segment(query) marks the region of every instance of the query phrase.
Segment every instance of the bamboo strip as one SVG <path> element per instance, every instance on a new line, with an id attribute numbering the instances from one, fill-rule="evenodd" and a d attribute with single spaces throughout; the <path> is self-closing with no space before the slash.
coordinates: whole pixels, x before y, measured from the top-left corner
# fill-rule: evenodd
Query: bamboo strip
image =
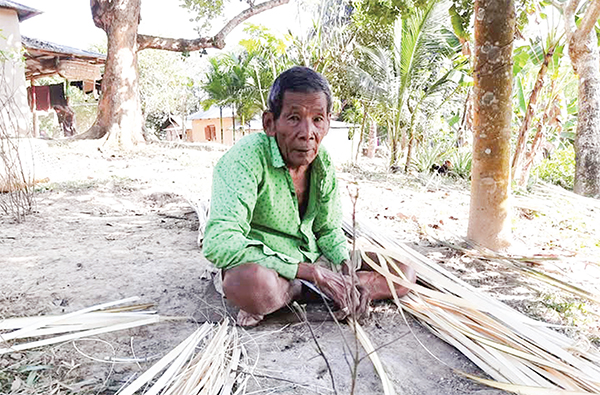
<path id="1" fill-rule="evenodd" d="M 94 329 L 56 337 L 22 344 L 15 345 L 5 348 L 0 349 L 0 355 L 5 354 L 10 352 L 21 351 L 33 348 L 70 341 L 71 340 L 89 336 L 93 336 L 104 333 L 132 328 L 140 326 L 147 325 L 158 322 L 160 317 L 155 316 L 153 317 L 132 322 Z"/>
<path id="2" fill-rule="evenodd" d="M 112 302 L 102 304 L 86 308 L 61 316 L 39 317 L 41 318 L 28 326 L 11 333 L 3 335 L 0 335 L 0 340 L 6 341 L 18 338 L 26 337 L 26 335 L 44 326 L 47 326 L 63 320 L 68 319 L 94 311 L 101 310 L 116 305 L 128 303 L 137 300 L 139 297 L 132 297 Z"/>
<path id="3" fill-rule="evenodd" d="M 118 395 L 132 395 L 172 362 L 191 344 L 196 345 L 198 341 L 208 334 L 210 324 L 206 323 L 199 328 L 186 339 L 157 362 L 149 369 L 140 376 L 129 385 L 118 392 Z"/>
<path id="4" fill-rule="evenodd" d="M 362 346 L 367 353 L 381 380 L 384 392 L 385 395 L 395 395 L 396 393 L 393 384 L 389 378 L 381 360 L 380 359 L 375 349 L 363 328 L 356 322 L 349 320 L 349 324 L 356 329 L 356 334 Z"/>

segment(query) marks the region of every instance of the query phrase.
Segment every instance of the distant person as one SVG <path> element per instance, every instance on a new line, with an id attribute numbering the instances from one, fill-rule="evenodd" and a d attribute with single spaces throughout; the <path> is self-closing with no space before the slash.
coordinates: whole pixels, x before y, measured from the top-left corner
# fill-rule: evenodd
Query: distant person
<path id="1" fill-rule="evenodd" d="M 268 109 L 263 113 L 263 126 L 265 133 L 257 133 L 244 137 L 221 158 L 214 169 L 210 215 L 205 231 L 203 246 L 204 255 L 221 270 L 223 295 L 240 309 L 237 318 L 238 325 L 247 326 L 258 324 L 265 316 L 300 298 L 306 291 L 306 281 L 315 285 L 338 306 L 343 316 L 353 313 L 359 316 L 365 315 L 369 301 L 391 298 L 391 292 L 384 277 L 372 271 L 358 271 L 354 281 L 347 269 L 349 258 L 348 243 L 341 228 L 342 212 L 334 166 L 327 152 L 319 145 L 329 130 L 332 106 L 331 93 L 327 82 L 323 76 L 307 67 L 293 67 L 280 74 L 269 91 Z M 402 264 L 402 270 L 410 281 L 415 281 L 414 271 Z M 398 286 L 397 290 L 400 295 L 406 294 L 408 289 Z"/>

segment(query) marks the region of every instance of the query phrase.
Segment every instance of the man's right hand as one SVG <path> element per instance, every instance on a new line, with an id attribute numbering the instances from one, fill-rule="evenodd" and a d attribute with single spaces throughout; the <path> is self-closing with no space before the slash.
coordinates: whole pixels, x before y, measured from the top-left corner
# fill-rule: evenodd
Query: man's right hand
<path id="1" fill-rule="evenodd" d="M 325 294 L 333 300 L 340 309 L 340 313 L 335 316 L 339 319 L 343 319 L 350 315 L 355 316 L 358 320 L 367 314 L 368 302 L 365 298 L 361 298 L 361 294 L 359 290 L 359 285 L 358 278 L 334 272 L 330 270 L 316 265 L 300 262 L 297 277 L 303 279 L 313 282 Z"/>

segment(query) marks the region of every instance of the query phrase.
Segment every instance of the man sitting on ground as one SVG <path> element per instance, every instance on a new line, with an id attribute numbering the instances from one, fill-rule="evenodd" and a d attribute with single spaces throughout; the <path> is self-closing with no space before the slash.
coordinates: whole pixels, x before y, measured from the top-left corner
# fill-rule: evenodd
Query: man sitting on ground
<path id="1" fill-rule="evenodd" d="M 342 212 L 334 166 L 326 150 L 319 146 L 329 129 L 332 105 L 330 88 L 323 76 L 306 67 L 294 67 L 280 74 L 271 88 L 268 100 L 268 110 L 263 113 L 264 133 L 257 133 L 244 137 L 221 158 L 214 169 L 210 216 L 205 231 L 203 246 L 204 256 L 222 270 L 222 286 L 225 297 L 240 309 L 237 319 L 238 324 L 244 326 L 255 325 L 266 315 L 278 310 L 302 295 L 302 279 L 313 283 L 345 313 L 364 314 L 369 301 L 391 298 L 391 292 L 384 277 L 372 271 L 358 271 L 355 277 L 339 272 L 349 259 L 348 244 L 341 228 Z M 401 266 L 409 281 L 415 281 L 415 274 L 409 267 Z M 398 285 L 397 292 L 401 296 L 409 290 Z M 323 265 L 323 255 L 329 263 L 329 269 Z"/>

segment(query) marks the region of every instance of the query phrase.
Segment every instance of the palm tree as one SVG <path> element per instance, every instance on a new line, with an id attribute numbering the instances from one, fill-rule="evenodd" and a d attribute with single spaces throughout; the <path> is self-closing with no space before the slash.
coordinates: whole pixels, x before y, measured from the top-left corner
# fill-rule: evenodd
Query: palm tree
<path id="1" fill-rule="evenodd" d="M 446 23 L 449 4 L 448 0 L 430 0 L 423 8 L 415 10 L 405 18 L 400 18 L 394 23 L 393 42 L 390 48 L 378 46 L 368 47 L 360 47 L 360 51 L 364 58 L 363 66 L 353 68 L 354 80 L 363 96 L 368 100 L 377 100 L 381 112 L 385 114 L 389 128 L 388 139 L 391 146 L 390 166 L 395 165 L 399 158 L 399 153 L 407 147 L 411 148 L 414 140 L 413 132 L 415 122 L 423 103 L 448 88 L 453 82 L 453 66 L 444 71 L 445 61 L 458 51 L 458 47 L 452 44 L 448 37 L 453 36 L 449 29 L 442 29 Z M 410 163 L 410 152 L 406 158 Z"/>
<path id="2" fill-rule="evenodd" d="M 235 120 L 236 116 L 240 116 L 242 123 L 242 128 L 246 119 L 249 119 L 261 109 L 252 95 L 253 91 L 250 84 L 251 78 L 253 71 L 252 64 L 254 56 L 245 51 L 238 54 L 233 52 L 228 53 L 217 56 L 210 59 L 210 68 L 206 75 L 206 82 L 203 86 L 203 90 L 208 94 L 208 99 L 202 102 L 205 109 L 213 105 L 218 105 L 221 110 L 221 134 L 223 139 L 222 114 L 222 108 L 228 105 L 232 106 L 233 135 L 235 141 L 235 133 L 236 125 Z"/>
<path id="3" fill-rule="evenodd" d="M 201 88 L 207 93 L 208 98 L 202 102 L 203 107 L 206 110 L 213 105 L 219 106 L 220 112 L 221 143 L 224 141 L 223 120 L 222 113 L 223 107 L 229 103 L 230 95 L 228 91 L 227 76 L 218 57 L 213 57 L 209 59 L 209 70 L 206 74 L 206 81 Z"/>

